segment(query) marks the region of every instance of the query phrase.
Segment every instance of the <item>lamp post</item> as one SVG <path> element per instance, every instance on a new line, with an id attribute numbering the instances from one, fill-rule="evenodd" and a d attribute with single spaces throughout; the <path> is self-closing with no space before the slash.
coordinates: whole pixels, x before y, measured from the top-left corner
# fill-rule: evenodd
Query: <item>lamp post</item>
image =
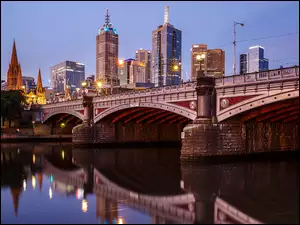
<path id="1" fill-rule="evenodd" d="M 244 26 L 244 23 L 234 22 L 234 39 L 233 43 L 234 47 L 234 63 L 233 67 L 234 71 L 234 75 L 236 75 L 236 25 Z"/>
<path id="2" fill-rule="evenodd" d="M 97 97 L 99 93 L 99 90 L 101 90 L 102 84 L 102 82 L 101 81 L 97 81 L 97 87 L 96 85 L 97 91 Z"/>
<path id="3" fill-rule="evenodd" d="M 82 90 L 82 95 L 84 95 L 86 86 L 87 86 L 87 82 L 85 81 L 84 80 L 81 84 L 82 86 L 83 92 Z"/>
<path id="4" fill-rule="evenodd" d="M 203 73 L 202 75 L 203 70 L 202 69 L 202 62 L 203 62 L 205 58 L 205 54 L 204 53 L 200 55 L 197 55 L 196 57 L 197 62 L 198 61 L 200 66 L 199 71 L 200 75 L 197 74 L 197 78 L 199 76 L 203 76 L 206 74 Z"/>

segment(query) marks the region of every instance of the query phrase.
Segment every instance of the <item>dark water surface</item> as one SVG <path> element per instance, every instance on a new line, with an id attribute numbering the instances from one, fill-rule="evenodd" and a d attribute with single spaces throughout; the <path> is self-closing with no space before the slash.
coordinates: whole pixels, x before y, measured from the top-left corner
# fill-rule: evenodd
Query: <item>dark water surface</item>
<path id="1" fill-rule="evenodd" d="M 299 223 L 299 163 L 295 160 L 245 162 L 221 164 L 180 164 L 180 149 L 77 149 L 68 144 L 27 144 L 1 144 L 1 223 L 102 223 L 106 224 L 139 223 L 215 223 L 221 220 L 231 223 L 239 223 L 245 220 L 266 223 Z"/>

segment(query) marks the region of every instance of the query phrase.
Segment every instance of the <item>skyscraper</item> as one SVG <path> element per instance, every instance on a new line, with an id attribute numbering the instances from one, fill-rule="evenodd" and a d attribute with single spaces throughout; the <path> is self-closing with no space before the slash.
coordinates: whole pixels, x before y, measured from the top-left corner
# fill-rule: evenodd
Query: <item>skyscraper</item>
<path id="1" fill-rule="evenodd" d="M 224 76 L 225 68 L 225 53 L 223 50 L 219 49 L 207 49 L 207 45 L 205 44 L 196 44 L 192 46 L 191 55 L 191 73 L 192 71 L 191 77 L 192 81 L 196 81 L 197 79 L 197 74 L 200 69 L 200 62 L 201 64 L 201 69 L 204 73 L 206 75 L 218 77 Z M 204 55 L 205 57 L 202 61 L 198 60 L 198 56 L 202 56 L 200 55 Z"/>
<path id="2" fill-rule="evenodd" d="M 7 74 L 7 89 L 10 90 L 16 90 L 21 89 L 22 83 L 22 73 L 20 64 L 19 64 L 17 55 L 16 46 L 15 40 L 14 40 L 11 58 L 11 62 L 10 62 Z M 20 82 L 21 80 L 21 84 Z"/>
<path id="3" fill-rule="evenodd" d="M 247 73 L 247 54 L 241 54 L 240 57 L 240 74 L 243 74 Z"/>
<path id="4" fill-rule="evenodd" d="M 76 62 L 69 61 L 65 61 L 63 62 L 58 64 L 51 67 L 50 71 L 51 77 L 51 87 L 54 89 L 55 93 L 62 93 L 66 90 L 66 85 L 73 85 L 79 88 L 81 87 L 81 83 L 85 78 L 85 68 L 84 64 Z"/>
<path id="5" fill-rule="evenodd" d="M 137 61 L 141 62 L 145 64 L 145 70 L 146 68 L 145 75 L 145 83 L 151 83 L 151 52 L 148 50 L 147 50 L 140 49 L 136 51 L 136 58 L 135 56 L 136 61 Z"/>
<path id="6" fill-rule="evenodd" d="M 128 60 L 124 60 L 119 66 L 119 73 L 120 85 L 123 85 L 137 83 L 150 83 L 146 81 L 146 68 L 145 63 L 137 61 L 133 59 L 126 59 Z"/>
<path id="7" fill-rule="evenodd" d="M 108 9 L 107 8 L 105 22 L 102 28 L 98 30 L 98 34 L 96 37 L 96 80 L 99 80 L 105 83 L 105 84 L 114 86 L 118 85 L 118 35 L 116 30 L 110 22 L 110 17 L 108 13 Z"/>
<path id="8" fill-rule="evenodd" d="M 179 84 L 181 80 L 181 44 L 182 46 L 181 40 L 182 38 L 181 31 L 177 29 L 169 23 L 169 6 L 165 6 L 164 24 L 159 26 L 157 29 L 152 32 L 152 78 L 152 82 L 155 86 L 159 86 L 175 84 Z"/>
<path id="9" fill-rule="evenodd" d="M 247 60 L 248 68 L 248 73 L 258 72 L 268 70 L 268 59 L 264 58 L 264 48 L 261 46 L 253 46 L 249 48 L 248 53 L 248 62 Z"/>

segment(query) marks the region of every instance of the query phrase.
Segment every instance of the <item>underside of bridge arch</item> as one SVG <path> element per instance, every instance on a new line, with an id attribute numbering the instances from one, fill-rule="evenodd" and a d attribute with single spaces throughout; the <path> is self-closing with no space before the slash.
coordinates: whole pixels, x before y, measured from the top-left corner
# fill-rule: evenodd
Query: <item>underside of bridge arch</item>
<path id="1" fill-rule="evenodd" d="M 191 121 L 191 120 L 181 115 L 168 111 L 160 109 L 154 108 L 141 107 L 138 107 L 134 108 L 120 110 L 118 111 L 108 115 L 101 120 L 110 121 L 113 123 L 121 123 L 126 124 L 130 123 L 143 124 L 186 124 Z"/>
<path id="2" fill-rule="evenodd" d="M 244 123 L 293 123 L 299 123 L 299 98 L 293 98 L 295 99 L 284 100 L 286 101 L 281 101 L 259 107 L 240 114 L 232 118 L 228 119 L 228 121 L 232 120 L 236 120 L 240 121 Z"/>
<path id="3" fill-rule="evenodd" d="M 139 107 L 134 107 L 136 108 L 125 109 L 112 113 L 106 116 L 97 122 L 96 126 L 100 127 L 103 126 L 103 128 L 99 129 L 99 136 L 102 135 L 109 130 L 115 134 L 113 135 L 108 135 L 117 142 L 158 142 L 181 141 L 181 133 L 184 127 L 187 123 L 191 122 L 191 120 L 181 115 L 168 111 L 160 109 L 155 108 Z"/>
<path id="4" fill-rule="evenodd" d="M 50 117 L 43 123 L 47 125 L 44 129 L 49 129 L 51 135 L 52 134 L 72 134 L 72 128 L 81 123 L 82 123 L 82 120 L 79 118 L 73 115 L 66 113 L 58 113 L 60 114 L 56 114 Z"/>

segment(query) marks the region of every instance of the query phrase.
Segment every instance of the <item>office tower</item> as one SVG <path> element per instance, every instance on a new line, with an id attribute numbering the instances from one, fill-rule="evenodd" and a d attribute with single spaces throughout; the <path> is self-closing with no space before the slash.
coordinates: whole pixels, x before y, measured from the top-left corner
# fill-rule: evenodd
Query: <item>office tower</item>
<path id="1" fill-rule="evenodd" d="M 23 76 L 22 78 L 23 84 L 25 87 L 25 88 L 26 93 L 29 93 L 31 89 L 35 87 L 35 81 L 33 77 L 31 77 Z"/>
<path id="2" fill-rule="evenodd" d="M 206 75 L 211 76 L 220 77 L 224 76 L 225 70 L 225 53 L 223 50 L 219 49 L 208 49 L 206 44 L 197 44 L 192 46 L 191 57 L 191 63 L 192 81 L 196 81 L 197 79 L 197 75 L 200 70 L 200 62 L 201 64 L 201 69 L 204 73 Z M 199 56 L 201 56 L 204 55 L 204 59 L 200 60 L 199 61 Z"/>
<path id="3" fill-rule="evenodd" d="M 146 75 L 145 73 L 146 79 L 146 83 L 151 83 L 151 51 L 147 50 L 140 49 L 136 51 L 136 55 L 135 59 L 136 61 L 144 63 L 146 68 Z"/>
<path id="4" fill-rule="evenodd" d="M 147 82 L 146 71 L 146 67 L 144 63 L 142 62 L 137 61 L 133 59 L 126 59 L 128 60 L 120 61 L 119 66 L 118 72 L 119 74 L 120 83 L 121 87 L 123 85 L 137 83 L 149 83 Z"/>
<path id="5" fill-rule="evenodd" d="M 246 74 L 247 72 L 247 54 L 241 54 L 240 57 L 240 74 Z"/>
<path id="6" fill-rule="evenodd" d="M 151 61 L 152 69 L 152 74 L 151 78 L 153 83 L 157 86 L 169 85 L 174 84 L 179 84 L 181 81 L 181 52 L 182 38 L 181 31 L 177 29 L 169 23 L 169 6 L 165 7 L 164 24 L 159 26 L 157 29 L 152 32 L 152 63 Z"/>
<path id="7" fill-rule="evenodd" d="M 15 40 L 14 40 L 12 52 L 11 58 L 11 62 L 10 62 L 7 74 L 7 89 L 10 90 L 17 90 L 21 89 L 22 83 L 22 73 L 20 64 L 19 64 L 17 55 L 16 46 Z M 19 81 L 19 85 L 18 83 Z M 21 85 L 20 83 L 21 81 Z"/>
<path id="8" fill-rule="evenodd" d="M 69 61 L 65 61 L 63 62 L 58 64 L 51 67 L 50 71 L 51 77 L 51 87 L 54 89 L 55 93 L 62 93 L 66 90 L 66 85 L 73 85 L 80 89 L 81 85 L 81 81 L 85 80 L 85 68 L 84 64 L 76 62 Z"/>
<path id="9" fill-rule="evenodd" d="M 109 15 L 107 10 L 105 22 L 102 28 L 98 30 L 98 34 L 96 37 L 96 79 L 105 83 L 105 84 L 114 86 L 118 85 L 118 76 L 117 78 L 118 72 L 118 35 L 115 29 L 110 22 Z"/>
<path id="10" fill-rule="evenodd" d="M 268 59 L 265 59 L 264 56 L 264 48 L 261 46 L 253 46 L 249 48 L 248 53 L 248 62 L 247 60 L 248 67 L 248 73 L 258 72 L 268 70 Z"/>

